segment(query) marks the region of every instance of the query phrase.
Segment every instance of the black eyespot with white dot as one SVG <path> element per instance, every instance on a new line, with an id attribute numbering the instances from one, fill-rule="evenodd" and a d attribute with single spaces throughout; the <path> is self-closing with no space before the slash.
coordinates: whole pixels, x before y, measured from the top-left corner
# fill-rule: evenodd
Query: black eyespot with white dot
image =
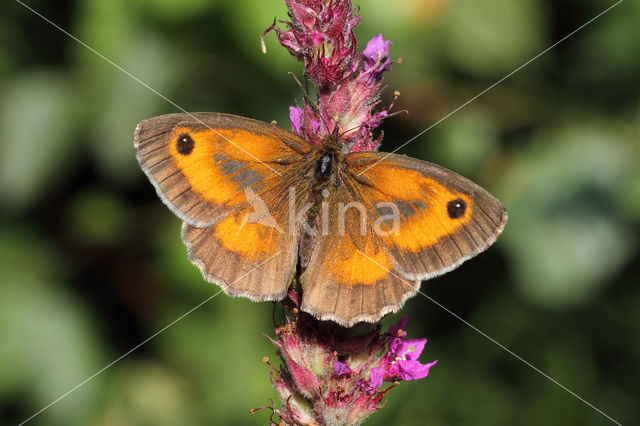
<path id="1" fill-rule="evenodd" d="M 188 134 L 184 133 L 177 137 L 176 148 L 179 153 L 184 156 L 188 155 L 193 151 L 195 143 L 191 137 Z"/>
<path id="2" fill-rule="evenodd" d="M 447 210 L 448 216 L 452 219 L 457 219 L 464 216 L 466 211 L 467 205 L 465 201 L 460 198 L 456 199 L 448 202 L 447 206 Z"/>

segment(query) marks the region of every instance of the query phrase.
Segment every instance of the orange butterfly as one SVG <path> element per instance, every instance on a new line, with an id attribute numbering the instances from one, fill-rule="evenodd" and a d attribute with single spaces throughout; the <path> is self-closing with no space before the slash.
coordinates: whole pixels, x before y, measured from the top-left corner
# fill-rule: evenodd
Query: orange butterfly
<path id="1" fill-rule="evenodd" d="M 374 152 L 343 153 L 336 133 L 325 139 L 321 147 L 314 147 L 298 136 L 275 125 L 231 115 L 214 113 L 164 115 L 142 121 L 136 128 L 134 139 L 137 159 L 164 202 L 183 221 L 182 234 L 191 262 L 199 268 L 207 281 L 219 284 L 227 295 L 247 297 L 254 301 L 271 301 L 284 299 L 291 284 L 299 285 L 302 293 L 301 309 L 322 320 L 331 320 L 347 327 L 360 322 L 375 322 L 388 313 L 397 311 L 407 299 L 417 293 L 421 281 L 450 271 L 494 242 L 506 224 L 506 211 L 500 202 L 480 186 L 445 168 L 406 156 Z"/>

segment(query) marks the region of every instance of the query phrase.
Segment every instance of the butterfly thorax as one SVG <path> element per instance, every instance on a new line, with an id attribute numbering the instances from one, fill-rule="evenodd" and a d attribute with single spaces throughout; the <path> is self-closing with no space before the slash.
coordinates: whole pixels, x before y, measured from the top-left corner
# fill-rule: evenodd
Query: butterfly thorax
<path id="1" fill-rule="evenodd" d="M 314 193 L 322 193 L 330 183 L 332 176 L 340 163 L 344 160 L 344 156 L 341 151 L 342 143 L 336 130 L 330 135 L 324 138 L 321 146 L 315 153 L 314 181 L 313 190 Z"/>

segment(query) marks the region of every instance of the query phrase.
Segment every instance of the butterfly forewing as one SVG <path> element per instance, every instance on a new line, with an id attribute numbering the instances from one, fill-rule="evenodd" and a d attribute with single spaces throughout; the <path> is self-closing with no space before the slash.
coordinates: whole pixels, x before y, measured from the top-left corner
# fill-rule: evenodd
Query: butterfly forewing
<path id="1" fill-rule="evenodd" d="M 449 170 L 431 163 L 404 156 L 372 152 L 348 154 L 346 159 L 350 176 L 359 182 L 357 189 L 360 199 L 369 205 L 370 221 L 380 216 L 375 206 L 382 202 L 392 202 L 396 207 L 399 219 L 396 229 L 387 229 L 381 238 L 387 251 L 394 261 L 394 267 L 397 273 L 408 279 L 426 279 L 445 273 L 490 246 L 502 231 L 507 221 L 506 211 L 499 201 L 480 186 Z"/>
<path id="2" fill-rule="evenodd" d="M 191 114 L 170 114 L 145 120 L 138 124 L 134 137 L 136 155 L 142 168 L 156 188 L 157 192 L 170 209 L 182 219 L 192 225 L 202 227 L 216 222 L 246 202 L 245 192 L 248 187 L 256 193 L 261 193 L 280 183 L 279 178 L 291 170 L 291 164 L 297 164 L 312 149 L 304 140 L 271 124 L 230 115 L 211 113 L 195 113 Z"/>
<path id="3" fill-rule="evenodd" d="M 362 207 L 366 208 L 367 202 L 359 197 L 359 183 L 347 176 L 341 176 L 344 178 L 325 200 L 322 210 L 326 213 L 326 222 L 319 226 L 316 242 L 308 266 L 301 277 L 302 289 L 302 309 L 323 320 L 331 320 L 349 327 L 358 322 L 375 322 L 388 313 L 397 311 L 404 301 L 417 292 L 420 282 L 408 280 L 394 272 L 394 264 L 384 242 L 376 232 L 375 223 L 369 220 L 368 214 Z"/>

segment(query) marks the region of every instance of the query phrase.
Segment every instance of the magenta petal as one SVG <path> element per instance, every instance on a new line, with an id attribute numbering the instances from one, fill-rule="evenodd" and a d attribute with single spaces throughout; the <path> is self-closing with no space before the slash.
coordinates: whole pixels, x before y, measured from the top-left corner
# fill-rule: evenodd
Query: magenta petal
<path id="1" fill-rule="evenodd" d="M 390 380 L 395 380 L 395 378 L 400 377 L 398 364 L 397 362 L 393 362 L 388 368 L 386 371 L 386 375 L 389 381 Z"/>
<path id="2" fill-rule="evenodd" d="M 377 65 L 382 67 L 380 71 L 390 69 L 390 65 L 388 61 L 389 49 L 392 43 L 391 41 L 385 41 L 381 33 L 372 38 L 368 43 L 362 54 L 364 72 L 366 72 Z"/>
<path id="3" fill-rule="evenodd" d="M 290 114 L 290 119 L 291 125 L 295 133 L 299 135 L 302 122 L 303 112 L 304 111 L 300 108 L 291 106 L 290 108 L 289 106 Z"/>
<path id="4" fill-rule="evenodd" d="M 384 368 L 382 367 L 375 367 L 370 370 L 370 387 L 376 389 L 381 387 L 383 383 L 384 375 Z"/>
<path id="5" fill-rule="evenodd" d="M 415 338 L 413 339 L 408 339 L 404 341 L 400 350 L 399 356 L 403 357 L 407 360 L 417 360 L 422 352 L 428 339 L 424 338 Z"/>
<path id="6" fill-rule="evenodd" d="M 399 377 L 403 380 L 416 380 L 421 379 L 427 376 L 431 367 L 435 365 L 438 361 L 436 360 L 430 363 L 426 364 L 421 364 L 420 362 L 411 360 L 398 360 L 396 364 L 398 368 L 398 373 Z"/>
<path id="7" fill-rule="evenodd" d="M 348 364 L 337 361 L 336 360 L 333 365 L 334 370 L 338 376 L 348 375 L 352 374 L 352 371 Z"/>
<path id="8" fill-rule="evenodd" d="M 392 362 L 396 356 L 401 356 L 404 347 L 403 343 L 403 338 L 397 337 L 391 337 L 388 344 L 388 357 Z"/>
<path id="9" fill-rule="evenodd" d="M 388 332 L 391 336 L 396 337 L 402 337 L 406 336 L 406 327 L 408 319 L 408 315 L 404 315 L 395 326 L 390 327 Z M 402 333 L 397 333 L 402 330 Z"/>
<path id="10" fill-rule="evenodd" d="M 386 47 L 385 44 L 386 44 L 381 33 L 375 36 L 368 41 L 367 45 L 362 54 L 365 57 L 376 60 L 378 52 L 381 52 L 381 54 L 385 54 L 385 47 L 386 49 L 386 54 L 388 54 L 388 44 Z"/>
<path id="11" fill-rule="evenodd" d="M 370 128 L 377 128 L 385 118 L 387 118 L 389 115 L 388 111 L 384 110 L 383 110 L 381 111 L 380 111 L 376 114 L 372 115 L 367 121 L 367 126 Z"/>

